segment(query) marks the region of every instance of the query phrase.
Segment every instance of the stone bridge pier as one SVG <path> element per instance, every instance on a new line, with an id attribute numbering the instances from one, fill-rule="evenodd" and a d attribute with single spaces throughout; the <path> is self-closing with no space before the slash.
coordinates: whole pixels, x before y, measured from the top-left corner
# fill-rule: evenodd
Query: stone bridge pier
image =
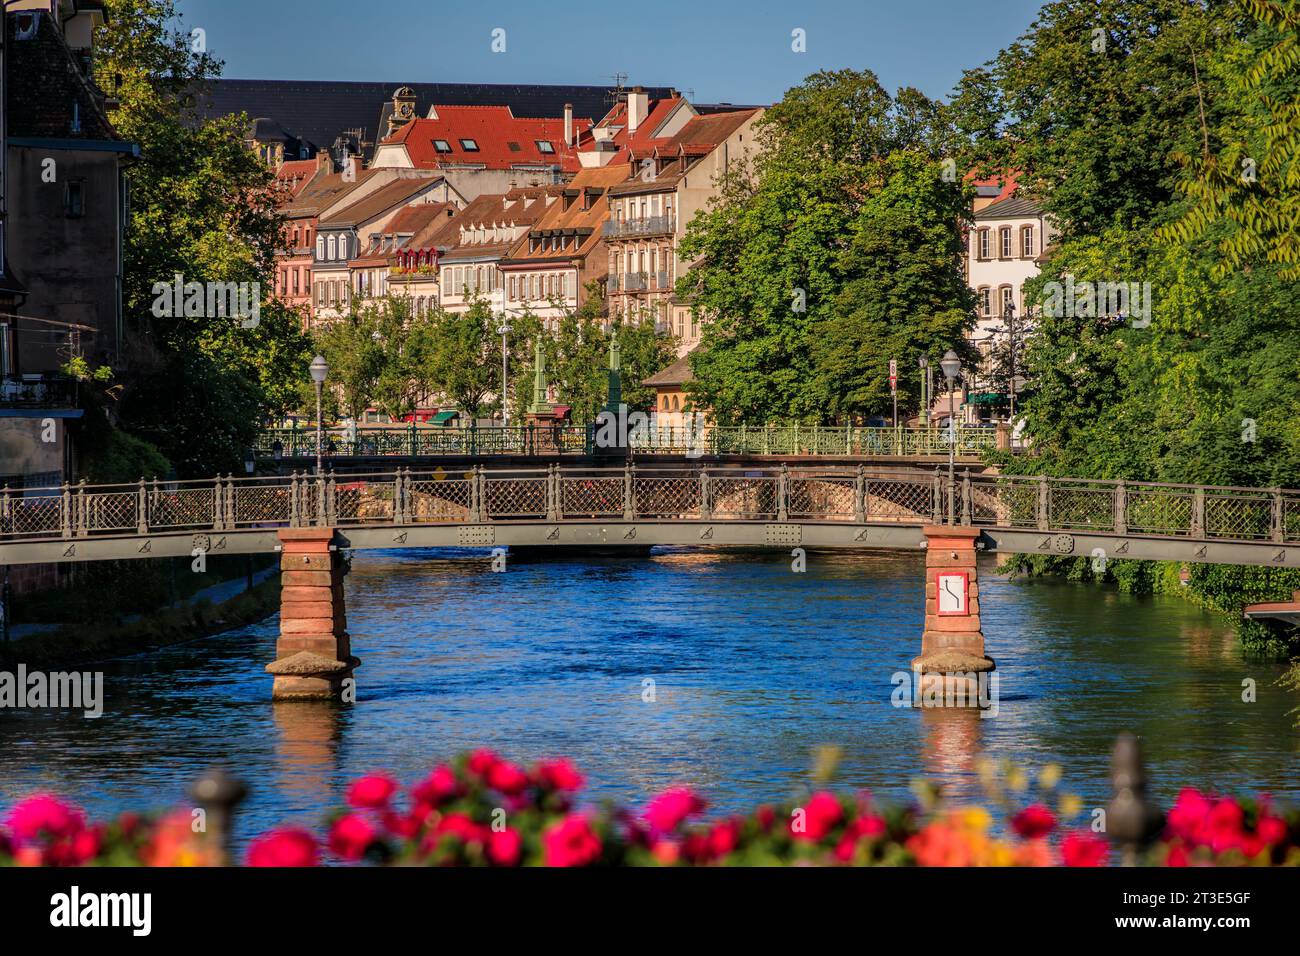
<path id="1" fill-rule="evenodd" d="M 973 707 L 978 703 L 981 677 L 996 669 L 994 661 L 986 656 L 980 616 L 980 595 L 977 574 L 975 543 L 981 533 L 979 529 L 959 526 L 932 525 L 922 528 L 927 540 L 925 622 L 921 653 L 911 663 L 922 698 L 937 695 L 939 705 L 952 706 L 955 699 Z"/>
<path id="2" fill-rule="evenodd" d="M 334 543 L 334 528 L 283 528 L 277 532 L 281 545 L 281 598 L 280 633 L 276 648 L 276 660 L 265 668 L 274 677 L 272 693 L 273 700 L 313 700 L 338 699 L 360 660 L 352 656 L 346 621 L 343 580 L 346 570 L 342 554 Z"/>

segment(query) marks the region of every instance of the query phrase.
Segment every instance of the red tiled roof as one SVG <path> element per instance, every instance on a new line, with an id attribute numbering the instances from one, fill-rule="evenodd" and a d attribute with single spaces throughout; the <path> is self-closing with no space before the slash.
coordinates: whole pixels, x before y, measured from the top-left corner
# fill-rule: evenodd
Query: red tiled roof
<path id="1" fill-rule="evenodd" d="M 411 121 L 379 145 L 404 145 L 412 163 L 418 168 L 437 168 L 443 165 L 480 165 L 490 169 L 508 169 L 518 166 L 543 166 L 558 165 L 566 172 L 576 171 L 580 166 L 575 149 L 564 144 L 564 122 L 562 118 L 516 118 L 508 106 L 435 106 L 436 119 L 418 118 Z M 591 120 L 574 117 L 573 125 L 575 137 L 580 139 L 591 126 Z M 441 140 L 450 147 L 450 152 L 441 152 L 435 147 L 434 140 Z M 466 150 L 461 141 L 474 140 L 478 150 Z M 543 152 L 538 141 L 550 143 L 553 152 Z"/>
<path id="2" fill-rule="evenodd" d="M 319 163 L 314 159 L 290 161 L 285 162 L 277 169 L 276 174 L 277 181 L 287 190 L 291 199 L 297 197 L 312 181 L 319 169 Z"/>
<path id="3" fill-rule="evenodd" d="M 667 138 L 657 138 L 655 134 L 659 128 L 677 108 L 686 102 L 680 95 L 651 100 L 648 105 L 648 115 L 639 123 L 636 132 L 629 135 L 627 128 L 628 121 L 626 101 L 619 101 L 597 125 L 602 127 L 611 126 L 621 127 L 612 138 L 615 145 L 621 148 L 611 162 L 626 162 L 634 156 L 648 156 L 655 147 L 668 142 Z"/>

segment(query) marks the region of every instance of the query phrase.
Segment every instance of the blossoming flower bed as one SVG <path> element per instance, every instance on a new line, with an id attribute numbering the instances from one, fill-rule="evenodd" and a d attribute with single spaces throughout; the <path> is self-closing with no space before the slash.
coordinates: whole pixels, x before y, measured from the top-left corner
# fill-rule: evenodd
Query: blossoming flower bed
<path id="1" fill-rule="evenodd" d="M 482 749 L 438 768 L 403 792 L 387 775 L 369 775 L 350 784 L 346 806 L 332 815 L 323 834 L 292 826 L 272 830 L 251 841 L 244 862 L 253 866 L 312 866 L 330 862 L 466 866 L 739 865 L 1104 866 L 1118 861 L 1108 840 L 1086 828 L 1065 828 L 1062 819 L 1079 814 L 1079 801 L 1055 790 L 1056 773 L 1041 773 L 1035 800 L 1016 810 L 997 793 L 998 815 L 983 808 L 948 808 L 933 789 L 919 788 L 919 802 L 908 806 L 880 806 L 867 794 L 841 795 L 819 790 L 798 805 L 761 807 L 752 813 L 703 822 L 704 802 L 688 788 L 667 789 L 641 810 L 581 808 L 575 801 L 584 779 L 566 759 L 543 761 L 526 770 Z M 45 794 L 14 805 L 0 824 L 0 865 L 203 866 L 220 862 L 219 848 L 193 828 L 189 810 L 148 819 L 127 813 L 108 823 L 89 823 L 78 808 Z M 1300 817 L 1269 802 L 1207 796 L 1190 788 L 1181 792 L 1145 862 L 1158 865 L 1300 865 Z"/>

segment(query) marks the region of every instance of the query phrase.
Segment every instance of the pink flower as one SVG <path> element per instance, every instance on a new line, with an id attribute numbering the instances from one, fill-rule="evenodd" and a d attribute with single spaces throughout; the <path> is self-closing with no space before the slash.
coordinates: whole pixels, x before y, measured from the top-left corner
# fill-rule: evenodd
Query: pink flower
<path id="1" fill-rule="evenodd" d="M 419 803 L 436 808 L 446 801 L 460 794 L 461 786 L 454 773 L 449 767 L 444 765 L 438 767 L 423 781 L 411 789 L 412 797 Z"/>
<path id="2" fill-rule="evenodd" d="M 352 807 L 376 809 L 385 807 L 397 789 L 397 783 L 390 777 L 383 775 L 368 775 L 353 782 L 347 791 L 347 801 Z"/>
<path id="3" fill-rule="evenodd" d="M 1096 834 L 1084 831 L 1067 834 L 1060 847 L 1064 865 L 1071 867 L 1099 867 L 1105 864 L 1109 856 L 1109 845 L 1105 839 Z"/>
<path id="4" fill-rule="evenodd" d="M 1201 843 L 1206 829 L 1206 823 L 1213 803 L 1194 788 L 1185 788 L 1179 794 L 1167 818 L 1167 827 L 1172 834 L 1193 845 Z"/>
<path id="5" fill-rule="evenodd" d="M 500 758 L 492 751 L 488 749 L 479 749 L 471 754 L 467 763 L 467 767 L 470 772 L 480 777 L 485 777 L 496 764 L 500 762 Z"/>
<path id="6" fill-rule="evenodd" d="M 376 840 L 377 832 L 374 826 L 360 814 L 352 813 L 339 818 L 332 827 L 329 836 L 329 845 L 331 852 L 345 860 L 357 861 L 363 858 L 367 850 Z"/>
<path id="7" fill-rule="evenodd" d="M 790 829 L 793 839 L 814 842 L 824 839 L 843 818 L 843 807 L 834 795 L 826 792 L 820 792 L 811 796 L 803 810 L 803 827 L 798 826 L 799 821 L 797 816 L 791 820 Z"/>
<path id="8" fill-rule="evenodd" d="M 7 826 L 16 842 L 20 843 L 40 838 L 55 839 L 72 835 L 84 829 L 84 817 L 79 809 L 52 796 L 41 794 L 28 798 L 13 807 L 6 821 Z"/>
<path id="9" fill-rule="evenodd" d="M 600 841 L 584 815 L 574 813 L 567 816 L 542 834 L 545 865 L 553 867 L 578 867 L 594 864 L 599 859 L 602 849 Z"/>
<path id="10" fill-rule="evenodd" d="M 535 776 L 538 784 L 544 789 L 560 791 L 576 791 L 581 789 L 584 783 L 584 779 L 578 772 L 571 762 L 562 758 L 554 760 L 539 762 L 535 769 Z"/>
<path id="11" fill-rule="evenodd" d="M 1257 823 L 1256 832 L 1265 845 L 1274 846 L 1285 842 L 1288 836 L 1288 827 L 1285 821 L 1280 818 L 1269 815 L 1261 815 Z"/>
<path id="12" fill-rule="evenodd" d="M 46 849 L 46 865 L 57 866 L 83 866 L 98 856 L 103 844 L 102 827 L 97 825 L 77 832 L 71 836 L 54 842 Z"/>
<path id="13" fill-rule="evenodd" d="M 1034 804 L 1023 809 L 1012 818 L 1011 824 L 1016 833 L 1023 838 L 1030 839 L 1036 839 L 1044 836 L 1052 831 L 1056 824 L 1056 819 L 1048 808 L 1040 804 Z"/>
<path id="14" fill-rule="evenodd" d="M 519 793 L 528 785 L 528 777 L 522 770 L 506 761 L 501 761 L 491 766 L 487 773 L 486 779 L 489 786 L 504 794 L 511 795 Z"/>
<path id="15" fill-rule="evenodd" d="M 733 818 L 715 825 L 708 835 L 708 846 L 712 857 L 716 859 L 728 855 L 739 846 L 741 834 L 741 825 L 739 820 Z"/>
<path id="16" fill-rule="evenodd" d="M 688 788 L 677 787 L 668 789 L 653 799 L 647 807 L 643 816 L 649 824 L 652 830 L 662 833 L 673 831 L 690 816 L 700 812 L 707 806 L 704 801 Z"/>
<path id="17" fill-rule="evenodd" d="M 489 861 L 498 866 L 516 866 L 520 862 L 523 842 L 521 836 L 517 830 L 509 828 L 502 831 L 489 831 L 486 850 Z"/>
<path id="18" fill-rule="evenodd" d="M 490 832 L 489 828 L 472 820 L 469 816 L 459 813 L 446 814 L 440 819 L 434 829 L 435 837 L 451 834 L 465 843 L 482 842 L 486 839 L 486 834 Z"/>
<path id="19" fill-rule="evenodd" d="M 319 853 L 315 838 L 307 831 L 297 828 L 281 828 L 267 833 L 255 839 L 250 845 L 247 855 L 247 865 L 257 867 L 310 867 L 319 865 Z"/>

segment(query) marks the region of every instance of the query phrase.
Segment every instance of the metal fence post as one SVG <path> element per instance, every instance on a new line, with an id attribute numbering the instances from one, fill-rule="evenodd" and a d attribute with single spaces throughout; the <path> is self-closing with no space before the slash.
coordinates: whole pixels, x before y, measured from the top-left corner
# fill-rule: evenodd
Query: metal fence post
<path id="1" fill-rule="evenodd" d="M 700 490 L 700 515 L 702 520 L 710 520 L 712 517 L 712 508 L 710 478 L 707 470 L 701 469 L 699 474 Z"/>
<path id="2" fill-rule="evenodd" d="M 64 538 L 71 537 L 72 533 L 71 510 L 71 501 L 69 487 L 68 483 L 65 482 L 62 487 L 62 492 L 60 502 L 60 517 L 61 533 Z"/>
<path id="3" fill-rule="evenodd" d="M 406 524 L 405 480 L 403 467 L 399 466 L 396 471 L 394 482 L 394 495 L 393 518 L 395 524 Z"/>
<path id="4" fill-rule="evenodd" d="M 932 487 L 931 494 L 932 500 L 931 515 L 932 523 L 937 525 L 942 523 L 943 497 L 941 471 L 937 466 L 932 481 Z"/>
<path id="5" fill-rule="evenodd" d="M 856 471 L 854 494 L 854 522 L 859 523 L 864 523 L 866 519 L 866 488 L 865 469 L 863 465 L 859 464 Z"/>
<path id="6" fill-rule="evenodd" d="M 479 466 L 473 466 L 470 471 L 470 500 L 469 519 L 471 523 L 482 523 Z"/>
<path id="7" fill-rule="evenodd" d="M 631 463 L 627 463 L 624 468 L 623 483 L 623 512 L 624 520 L 630 521 L 634 519 L 636 511 L 636 506 L 634 498 L 634 492 L 633 473 L 634 467 Z"/>
<path id="8" fill-rule="evenodd" d="M 972 524 L 972 514 L 973 510 L 972 495 L 973 489 L 969 469 L 964 472 L 962 483 L 962 494 L 961 525 L 968 526 Z"/>
<path id="9" fill-rule="evenodd" d="M 337 495 L 336 480 L 334 474 L 331 472 L 326 480 L 325 515 L 325 520 L 324 525 L 333 527 L 337 522 Z"/>
<path id="10" fill-rule="evenodd" d="M 235 485 L 232 473 L 228 474 L 225 486 L 225 506 L 224 510 L 225 520 L 225 528 L 232 531 L 237 525 L 237 517 L 235 505 Z"/>
<path id="11" fill-rule="evenodd" d="M 84 478 L 79 481 L 76 499 L 75 520 L 76 524 L 74 532 L 77 537 L 87 535 L 89 522 L 88 504 L 85 493 L 86 481 Z"/>
<path id="12" fill-rule="evenodd" d="M 136 498 L 137 526 L 137 533 L 142 535 L 148 533 L 148 500 L 145 479 L 141 477 L 138 484 Z M 7 497 L 7 485 L 6 487 L 6 499 Z"/>
<path id="13" fill-rule="evenodd" d="M 1273 488 L 1272 492 L 1271 511 L 1271 540 L 1279 544 L 1285 540 L 1285 529 L 1283 499 L 1280 488 Z"/>
<path id="14" fill-rule="evenodd" d="M 788 465 L 783 462 L 778 477 L 777 497 L 778 513 L 778 521 L 784 522 L 788 520 Z"/>
<path id="15" fill-rule="evenodd" d="M 562 503 L 561 498 L 562 481 L 558 465 L 552 464 L 548 466 L 547 485 L 547 520 L 554 521 L 561 520 Z"/>
<path id="16" fill-rule="evenodd" d="M 1127 489 L 1125 480 L 1120 479 L 1114 489 L 1112 502 L 1113 518 L 1113 526 L 1116 533 L 1121 534 L 1127 534 Z"/>
<path id="17" fill-rule="evenodd" d="M 1121 865 L 1128 867 L 1137 865 L 1141 851 L 1157 836 L 1163 827 L 1164 817 L 1159 807 L 1147 798 L 1147 780 L 1139 742 L 1133 735 L 1125 733 L 1120 735 L 1114 748 L 1111 761 L 1113 796 L 1107 808 L 1107 832 L 1121 849 Z"/>
<path id="18" fill-rule="evenodd" d="M 1204 489 L 1198 487 L 1193 490 L 1193 504 L 1190 533 L 1192 537 L 1203 537 L 1205 532 L 1205 498 Z"/>
<path id="19" fill-rule="evenodd" d="M 301 506 L 300 497 L 301 493 L 298 470 L 294 469 L 291 474 L 289 488 L 289 527 L 296 528 L 301 526 Z"/>
<path id="20" fill-rule="evenodd" d="M 1050 486 L 1046 476 L 1040 476 L 1038 480 L 1038 490 L 1036 514 L 1037 529 L 1043 531 L 1049 530 L 1050 524 Z"/>

